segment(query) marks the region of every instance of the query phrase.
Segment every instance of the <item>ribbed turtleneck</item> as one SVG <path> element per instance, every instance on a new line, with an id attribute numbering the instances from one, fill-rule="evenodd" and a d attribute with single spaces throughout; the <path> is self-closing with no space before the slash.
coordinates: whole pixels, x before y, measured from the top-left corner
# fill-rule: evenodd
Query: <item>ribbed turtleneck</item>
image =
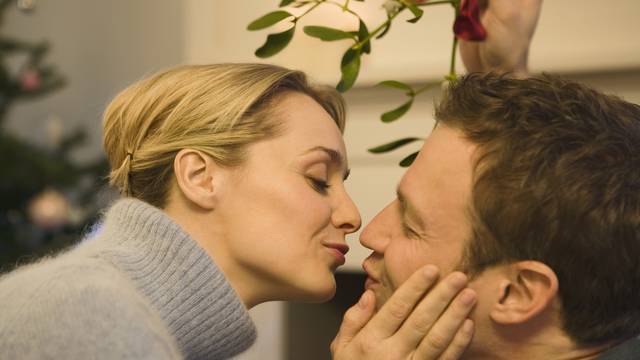
<path id="1" fill-rule="evenodd" d="M 256 335 L 255 327 L 246 309 L 219 268 L 200 246 L 176 223 L 161 210 L 137 199 L 122 199 L 115 203 L 107 213 L 97 241 L 107 243 L 104 249 L 105 256 L 130 277 L 139 290 L 147 297 L 174 336 L 186 359 L 217 359 L 228 358 L 245 350 L 254 342 Z"/>

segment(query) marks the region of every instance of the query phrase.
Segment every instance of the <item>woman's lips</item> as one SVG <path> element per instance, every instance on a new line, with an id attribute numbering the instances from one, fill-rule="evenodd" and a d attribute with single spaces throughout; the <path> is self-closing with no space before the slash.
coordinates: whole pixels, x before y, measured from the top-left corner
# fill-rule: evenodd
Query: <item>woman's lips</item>
<path id="1" fill-rule="evenodd" d="M 337 266 L 339 266 L 343 265 L 346 261 L 345 255 L 349 250 L 349 249 L 348 245 L 344 244 L 339 244 L 335 243 L 337 244 L 325 244 L 325 245 L 332 254 L 336 260 Z"/>
<path id="2" fill-rule="evenodd" d="M 339 266 L 343 265 L 346 261 L 346 259 L 342 252 L 336 249 L 330 248 L 329 250 L 331 251 L 335 258 L 337 262 L 338 267 Z"/>

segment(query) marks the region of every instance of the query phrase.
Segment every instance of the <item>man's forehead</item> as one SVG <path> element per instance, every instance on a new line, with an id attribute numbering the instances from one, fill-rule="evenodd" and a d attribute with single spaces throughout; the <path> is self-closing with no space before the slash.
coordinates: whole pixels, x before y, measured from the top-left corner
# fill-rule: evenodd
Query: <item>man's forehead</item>
<path id="1" fill-rule="evenodd" d="M 448 208 L 451 206 L 460 207 L 467 197 L 471 190 L 472 174 L 471 163 L 474 146 L 468 140 L 464 139 L 459 131 L 451 128 L 443 127 L 438 127 L 426 141 L 414 163 L 409 167 L 399 183 L 397 191 L 399 202 L 407 208 L 412 207 L 419 211 L 424 208 L 444 207 Z"/>
<path id="2" fill-rule="evenodd" d="M 418 172 L 417 174 L 413 165 L 407 171 L 402 178 L 396 189 L 396 195 L 402 209 L 405 210 L 410 209 L 415 211 L 415 204 L 423 202 L 419 199 L 424 196 L 420 186 L 418 186 L 421 179 Z"/>

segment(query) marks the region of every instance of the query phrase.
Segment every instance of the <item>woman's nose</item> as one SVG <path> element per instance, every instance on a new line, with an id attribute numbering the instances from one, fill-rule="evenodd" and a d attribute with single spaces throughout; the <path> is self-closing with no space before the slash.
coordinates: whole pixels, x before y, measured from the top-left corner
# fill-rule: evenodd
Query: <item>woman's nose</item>
<path id="1" fill-rule="evenodd" d="M 357 207 L 349 195 L 345 191 L 344 195 L 340 201 L 339 205 L 333 213 L 334 223 L 336 227 L 343 230 L 347 234 L 355 232 L 359 230 L 361 226 L 361 219 L 359 211 Z"/>

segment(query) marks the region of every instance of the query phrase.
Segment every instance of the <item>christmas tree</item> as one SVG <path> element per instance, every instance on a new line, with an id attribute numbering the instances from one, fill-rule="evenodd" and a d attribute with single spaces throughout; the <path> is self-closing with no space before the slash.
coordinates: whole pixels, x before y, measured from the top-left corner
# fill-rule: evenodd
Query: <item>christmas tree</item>
<path id="1" fill-rule="evenodd" d="M 18 264 L 29 261 L 67 246 L 78 239 L 83 231 L 95 218 L 97 212 L 95 196 L 103 185 L 103 178 L 107 171 L 107 164 L 104 159 L 88 164 L 75 164 L 70 157 L 71 152 L 84 142 L 86 135 L 82 129 L 78 129 L 65 136 L 61 136 L 54 146 L 34 145 L 9 133 L 4 126 L 12 104 L 41 97 L 60 89 L 65 85 L 65 79 L 55 67 L 45 61 L 50 48 L 46 41 L 36 42 L 24 41 L 7 36 L 2 30 L 4 16 L 16 4 L 24 16 L 33 10 L 33 0 L 0 0 L 0 162 L 1 166 L 0 189 L 0 273 L 9 270 Z"/>

